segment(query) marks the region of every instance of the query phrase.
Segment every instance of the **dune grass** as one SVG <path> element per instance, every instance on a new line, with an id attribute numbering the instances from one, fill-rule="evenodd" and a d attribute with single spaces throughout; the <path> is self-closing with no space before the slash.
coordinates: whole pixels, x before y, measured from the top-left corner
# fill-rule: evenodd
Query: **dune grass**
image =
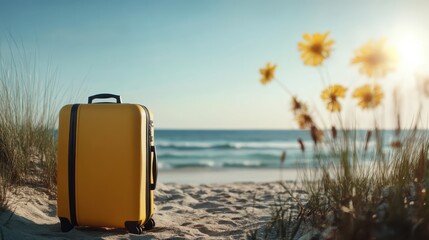
<path id="1" fill-rule="evenodd" d="M 328 226 L 335 227 L 335 236 L 339 239 L 369 239 L 373 238 L 380 239 L 390 238 L 403 239 L 425 239 L 429 236 L 427 227 L 429 216 L 427 207 L 428 201 L 426 194 L 426 190 L 428 186 L 427 159 L 429 140 L 426 134 L 419 134 L 413 131 L 405 139 L 401 148 L 389 150 L 387 154 L 376 150 L 371 157 L 372 161 L 368 163 L 362 157 L 362 153 L 355 149 L 350 150 L 345 144 L 340 144 L 339 155 L 331 156 L 332 162 L 312 171 L 317 171 L 321 178 L 316 181 L 308 179 L 304 181 L 306 189 L 311 196 L 306 207 L 314 211 L 319 210 L 319 214 L 309 214 L 310 224 L 322 230 Z M 420 225 L 425 227 L 420 229 Z"/>
<path id="2" fill-rule="evenodd" d="M 34 184 L 52 189 L 56 181 L 56 156 L 55 127 L 57 115 L 58 102 L 60 94 L 56 73 L 48 67 L 42 70 L 37 63 L 37 58 L 30 56 L 23 47 L 10 42 L 8 52 L 0 52 L 0 207 L 7 207 L 7 191 L 10 187 L 25 184 Z"/>
<path id="3" fill-rule="evenodd" d="M 265 234 L 256 234 L 252 231 L 249 235 L 249 239 L 269 239 L 273 236 L 277 239 L 296 239 L 298 231 L 301 235 L 308 233 L 317 239 L 429 239 L 429 198 L 427 192 L 429 188 L 428 158 L 429 148 L 429 138 L 427 132 L 411 131 L 404 134 L 401 147 L 388 150 L 367 152 L 353 140 L 349 141 L 338 139 L 332 142 L 332 145 L 318 149 L 325 154 L 315 154 L 314 161 L 318 162 L 318 167 L 306 169 L 301 180 L 301 186 L 307 198 L 304 202 L 295 196 L 288 185 L 284 185 L 284 194 L 279 193 L 277 203 L 270 207 L 272 219 L 261 229 Z M 284 199 L 292 199 L 296 204 L 293 210 L 286 206 Z M 323 155 L 327 159 L 319 159 Z"/>
<path id="4" fill-rule="evenodd" d="M 274 81 L 280 83 L 281 87 L 291 98 L 291 110 L 299 128 L 309 130 L 314 146 L 313 156 L 316 167 L 306 169 L 300 182 L 307 195 L 307 201 L 297 207 L 304 212 L 293 214 L 285 219 L 283 212 L 285 208 L 280 201 L 272 207 L 272 220 L 264 230 L 273 232 L 278 239 L 295 239 L 295 226 L 299 225 L 302 233 L 310 234 L 305 239 L 429 239 L 429 219 L 427 190 L 429 186 L 428 172 L 429 130 L 417 130 L 418 126 L 423 126 L 423 102 L 429 95 L 425 87 L 429 82 L 429 76 L 418 77 L 416 73 L 406 81 L 415 81 L 417 88 L 410 92 L 404 92 L 403 87 L 397 86 L 392 93 L 387 92 L 387 86 L 382 80 L 402 67 L 396 44 L 383 37 L 377 40 L 371 39 L 356 49 L 349 63 L 357 68 L 360 76 L 367 80 L 366 84 L 356 87 L 352 84 L 348 86 L 335 82 L 337 78 L 332 78 L 325 66 L 331 56 L 331 51 L 336 41 L 331 38 L 329 32 L 304 33 L 302 41 L 298 42 L 298 48 L 304 65 L 317 69 L 323 88 L 319 95 L 326 108 L 330 121 L 326 121 L 318 108 L 310 107 L 276 78 L 276 64 L 269 63 L 260 70 L 260 82 L 265 85 Z M 373 119 L 373 125 L 364 138 L 358 139 L 356 127 L 367 121 Z M 393 138 L 387 145 L 384 141 L 383 132 L 380 128 L 392 128 L 382 125 L 389 122 L 395 126 Z M 387 95 L 393 96 L 392 103 L 394 118 L 385 115 L 384 109 Z M 352 100 L 354 104 L 347 109 L 360 114 L 353 116 L 343 111 L 344 102 Z M 402 118 L 406 111 L 402 112 L 404 105 L 418 107 L 417 111 Z M 410 121 L 411 128 L 404 131 L 403 120 Z M 298 139 L 301 150 L 306 152 L 302 140 Z M 332 128 L 330 133 L 320 130 Z M 294 197 L 289 193 L 289 199 Z"/>

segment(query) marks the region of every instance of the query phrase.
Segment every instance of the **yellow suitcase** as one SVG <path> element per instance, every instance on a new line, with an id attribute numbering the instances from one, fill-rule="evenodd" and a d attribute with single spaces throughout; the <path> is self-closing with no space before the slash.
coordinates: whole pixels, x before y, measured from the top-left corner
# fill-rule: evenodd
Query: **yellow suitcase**
<path id="1" fill-rule="evenodd" d="M 58 186 L 57 213 L 61 223 L 61 229 L 65 232 L 69 231 L 75 226 L 82 226 L 127 228 L 129 232 L 138 234 L 155 226 L 152 216 L 154 212 L 154 192 L 157 179 L 157 164 L 154 137 L 153 123 L 150 111 L 144 106 L 133 104 L 122 104 L 119 96 L 110 94 L 99 94 L 89 97 L 88 104 L 65 105 L 61 110 L 59 116 L 58 147 Z M 94 99 L 115 98 L 117 103 L 92 103 Z"/>

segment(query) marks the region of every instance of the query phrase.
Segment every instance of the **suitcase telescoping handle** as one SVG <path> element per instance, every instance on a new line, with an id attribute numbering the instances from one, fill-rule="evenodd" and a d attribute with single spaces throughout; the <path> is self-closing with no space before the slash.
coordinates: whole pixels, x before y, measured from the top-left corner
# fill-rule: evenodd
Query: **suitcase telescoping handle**
<path id="1" fill-rule="evenodd" d="M 154 183 L 149 185 L 151 190 L 155 190 L 157 182 L 158 169 L 157 162 L 157 157 L 156 150 L 155 146 L 151 146 L 151 151 L 153 154 L 153 158 L 152 175 Z"/>
<path id="2" fill-rule="evenodd" d="M 119 95 L 117 95 L 106 93 L 102 93 L 104 94 L 98 94 L 88 97 L 88 103 L 90 104 L 92 103 L 94 99 L 99 99 L 114 98 L 116 99 L 116 103 L 121 103 L 121 99 Z"/>

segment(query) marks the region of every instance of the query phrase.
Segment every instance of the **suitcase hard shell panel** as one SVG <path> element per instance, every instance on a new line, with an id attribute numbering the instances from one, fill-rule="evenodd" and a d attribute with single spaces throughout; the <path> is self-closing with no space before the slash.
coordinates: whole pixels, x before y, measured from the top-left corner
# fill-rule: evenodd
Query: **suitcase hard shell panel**
<path id="1" fill-rule="evenodd" d="M 68 148 L 69 136 L 71 105 L 67 105 L 62 108 L 59 115 L 58 141 L 57 171 L 57 214 L 59 217 L 63 217 L 70 220 L 69 194 L 68 185 Z"/>
<path id="2" fill-rule="evenodd" d="M 131 104 L 81 104 L 77 111 L 75 167 L 75 196 L 76 216 L 78 225 L 99 226 L 124 227 L 124 221 L 140 221 L 144 222 L 153 214 L 153 191 L 149 192 L 149 199 L 147 199 L 148 181 L 154 182 L 152 174 L 148 174 L 146 161 L 151 160 L 152 156 L 148 155 L 147 133 L 146 122 L 148 117 L 143 107 Z M 69 172 L 68 159 L 69 135 L 71 106 L 67 106 L 62 109 L 60 114 L 58 180 L 58 216 L 70 219 L 70 208 L 68 186 Z M 149 214 L 145 211 L 149 207 Z"/>

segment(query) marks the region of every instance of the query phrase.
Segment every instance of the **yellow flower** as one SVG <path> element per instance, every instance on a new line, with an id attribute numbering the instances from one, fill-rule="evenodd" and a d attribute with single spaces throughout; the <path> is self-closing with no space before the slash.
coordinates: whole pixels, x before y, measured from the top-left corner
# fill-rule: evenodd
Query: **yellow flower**
<path id="1" fill-rule="evenodd" d="M 295 96 L 293 96 L 291 101 L 292 109 L 293 113 L 296 114 L 302 112 L 307 112 L 308 108 L 306 104 L 298 100 L 299 99 Z"/>
<path id="2" fill-rule="evenodd" d="M 338 98 L 343 98 L 345 97 L 345 93 L 347 89 L 340 85 L 336 84 L 331 86 L 322 91 L 321 96 L 322 100 L 324 100 L 327 104 L 327 109 L 331 112 L 340 112 L 341 110 L 341 105 L 338 101 Z"/>
<path id="3" fill-rule="evenodd" d="M 361 64 L 360 69 L 359 68 L 360 73 L 368 76 L 369 77 L 384 77 L 388 72 L 393 71 L 396 67 L 398 60 L 398 56 L 396 50 L 392 46 L 388 45 L 386 39 L 382 39 L 378 41 L 374 40 L 369 41 L 360 48 L 355 51 L 355 57 L 351 61 L 352 64 Z"/>
<path id="4" fill-rule="evenodd" d="M 327 39 L 329 32 L 323 34 L 319 33 L 316 33 L 312 35 L 306 34 L 302 35 L 305 41 L 298 43 L 298 47 L 301 52 L 301 57 L 305 65 L 318 66 L 322 64 L 325 59 L 329 57 L 334 40 L 330 39 L 330 40 Z"/>
<path id="5" fill-rule="evenodd" d="M 266 66 L 266 68 L 261 68 L 260 71 L 261 76 L 262 74 L 262 79 L 261 77 L 260 81 L 262 84 L 266 84 L 271 81 L 274 77 L 274 73 L 277 66 L 277 65 L 269 63 L 267 63 Z"/>
<path id="6" fill-rule="evenodd" d="M 296 120 L 300 128 L 300 129 L 304 129 L 313 125 L 313 121 L 311 116 L 307 113 L 301 113 L 296 116 Z"/>
<path id="7" fill-rule="evenodd" d="M 358 105 L 363 109 L 375 108 L 376 107 L 380 104 L 382 99 L 384 96 L 380 86 L 377 83 L 373 86 L 367 84 L 363 86 L 356 89 L 353 94 L 353 98 L 355 98 L 359 99 Z"/>

